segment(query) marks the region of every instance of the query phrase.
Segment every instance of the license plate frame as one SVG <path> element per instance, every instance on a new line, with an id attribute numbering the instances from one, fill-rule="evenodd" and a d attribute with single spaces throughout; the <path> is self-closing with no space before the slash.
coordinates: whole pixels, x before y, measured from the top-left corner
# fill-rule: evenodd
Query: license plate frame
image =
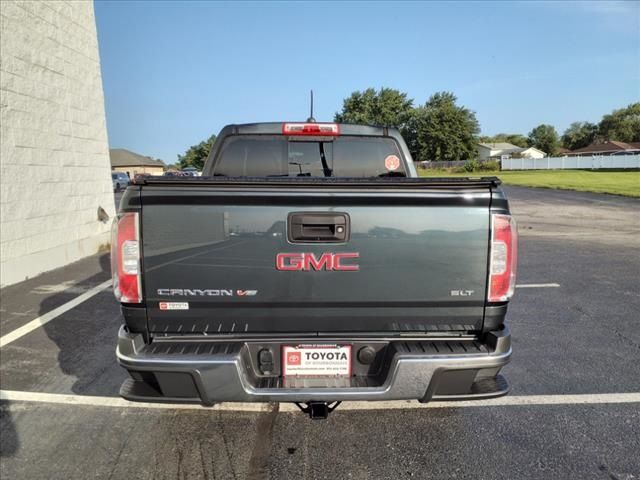
<path id="1" fill-rule="evenodd" d="M 282 377 L 315 377 L 345 378 L 352 376 L 352 345 L 348 344 L 301 344 L 297 345 L 283 345 L 281 349 L 282 373 Z M 298 361 L 294 360 L 297 353 Z"/>

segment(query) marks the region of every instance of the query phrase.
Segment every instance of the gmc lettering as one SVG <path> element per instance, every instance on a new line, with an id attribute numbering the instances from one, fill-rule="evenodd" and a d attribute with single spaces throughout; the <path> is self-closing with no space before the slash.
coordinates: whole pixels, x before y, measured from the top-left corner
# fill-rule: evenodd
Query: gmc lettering
<path id="1" fill-rule="evenodd" d="M 359 258 L 359 253 L 354 252 L 350 253 L 324 253 L 318 258 L 312 253 L 279 253 L 276 257 L 276 269 L 282 271 L 309 271 L 313 270 L 318 271 L 322 270 L 329 271 L 359 271 L 359 265 L 353 262 L 349 263 L 347 261 Z"/>

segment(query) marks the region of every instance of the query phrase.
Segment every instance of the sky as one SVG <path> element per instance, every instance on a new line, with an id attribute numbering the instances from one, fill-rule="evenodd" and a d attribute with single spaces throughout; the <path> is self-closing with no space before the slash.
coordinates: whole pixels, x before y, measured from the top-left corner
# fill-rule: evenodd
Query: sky
<path id="1" fill-rule="evenodd" d="M 189 147 L 215 134 L 226 124 L 266 121 L 306 120 L 309 108 L 309 89 L 315 90 L 315 119 L 329 122 L 352 91 L 384 87 L 395 88 L 407 93 L 417 106 L 425 103 L 431 94 L 444 90 L 454 92 L 460 104 L 476 112 L 484 136 L 500 133 L 527 133 L 542 122 L 551 124 L 561 133 L 573 121 L 599 122 L 602 115 L 640 100 L 640 1 L 460 2 L 238 2 L 96 1 L 95 6 L 110 147 L 127 149 L 172 163 Z"/>

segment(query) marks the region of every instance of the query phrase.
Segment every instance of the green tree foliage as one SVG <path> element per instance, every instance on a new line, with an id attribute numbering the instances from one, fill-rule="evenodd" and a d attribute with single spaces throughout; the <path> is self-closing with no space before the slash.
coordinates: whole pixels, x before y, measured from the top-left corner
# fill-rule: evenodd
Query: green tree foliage
<path id="1" fill-rule="evenodd" d="M 553 126 L 546 124 L 541 124 L 533 129 L 528 135 L 529 145 L 534 147 L 546 153 L 547 155 L 552 156 L 556 154 L 558 150 L 559 144 L 558 134 Z"/>
<path id="2" fill-rule="evenodd" d="M 342 123 L 352 123 L 389 126 L 399 128 L 408 146 L 414 160 L 466 160 L 477 156 L 476 136 L 479 132 L 479 126 L 474 112 L 456 104 L 457 98 L 450 92 L 439 92 L 433 95 L 424 106 L 413 108 L 413 100 L 407 98 L 407 94 L 394 89 L 382 88 L 378 91 L 371 87 L 361 92 L 357 90 L 344 100 L 342 110 L 335 114 L 334 121 Z"/>
<path id="3" fill-rule="evenodd" d="M 400 127 L 400 131 L 406 143 L 412 158 L 415 162 L 420 159 L 420 145 L 418 139 L 418 132 L 421 127 L 422 123 L 421 109 L 412 109 L 410 113 L 408 114 L 406 122 Z"/>
<path id="4" fill-rule="evenodd" d="M 362 92 L 358 91 L 354 92 L 344 100 L 342 111 L 336 113 L 334 118 L 335 122 L 387 126 L 399 128 L 403 127 L 411 115 L 413 101 L 407 98 L 407 94 L 394 89 L 382 88 L 377 92 L 371 87 Z"/>
<path id="5" fill-rule="evenodd" d="M 479 125 L 474 112 L 462 106 L 456 105 L 457 98 L 452 92 L 438 92 L 431 96 L 424 106 L 415 109 L 414 117 L 410 123 L 414 125 L 417 147 L 417 156 L 414 160 L 466 160 L 475 158 L 477 154 L 477 135 L 480 130 Z"/>
<path id="6" fill-rule="evenodd" d="M 640 142 L 640 103 L 634 103 L 624 108 L 615 110 L 610 114 L 604 115 L 598 127 L 598 136 L 603 140 L 609 140 L 627 142 Z"/>
<path id="7" fill-rule="evenodd" d="M 500 133 L 493 136 L 483 136 L 479 137 L 479 142 L 484 143 L 509 143 L 516 146 L 520 147 L 525 148 L 529 146 L 527 137 L 521 134 L 514 134 Z"/>
<path id="8" fill-rule="evenodd" d="M 196 145 L 191 146 L 183 155 L 178 155 L 178 160 L 177 164 L 180 169 L 191 166 L 196 168 L 200 171 L 202 171 L 205 161 L 216 138 L 216 135 L 211 135 L 208 139 L 203 141 Z"/>
<path id="9" fill-rule="evenodd" d="M 410 151 L 413 156 L 417 154 L 417 141 L 415 131 L 415 111 L 412 106 L 413 100 L 407 98 L 407 94 L 398 90 L 383 87 L 378 92 L 373 88 L 369 88 L 361 92 L 357 90 L 344 100 L 342 110 L 334 115 L 334 121 L 342 123 L 364 124 L 386 126 L 398 128 L 407 142 Z"/>
<path id="10" fill-rule="evenodd" d="M 561 138 L 562 146 L 568 149 L 573 150 L 588 146 L 596 140 L 598 132 L 598 126 L 589 122 L 573 122 L 564 132 Z"/>

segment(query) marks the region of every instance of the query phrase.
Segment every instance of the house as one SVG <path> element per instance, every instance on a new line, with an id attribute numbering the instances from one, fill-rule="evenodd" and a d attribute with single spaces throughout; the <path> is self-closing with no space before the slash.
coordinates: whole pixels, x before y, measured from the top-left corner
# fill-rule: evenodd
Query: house
<path id="1" fill-rule="evenodd" d="M 540 150 L 532 147 L 522 149 L 519 153 L 515 153 L 512 157 L 517 158 L 528 158 L 537 159 L 546 157 L 547 155 L 546 153 Z"/>
<path id="2" fill-rule="evenodd" d="M 501 159 L 502 156 L 508 156 L 511 158 L 544 158 L 546 153 L 533 147 L 525 148 L 508 143 L 502 142 L 497 143 L 482 143 L 478 144 L 479 161 L 494 159 Z"/>
<path id="3" fill-rule="evenodd" d="M 640 142 L 632 143 L 628 143 L 616 141 L 608 141 L 601 143 L 594 143 L 582 148 L 570 151 L 564 155 L 569 156 L 606 156 L 613 155 L 636 154 L 640 154 Z"/>
<path id="4" fill-rule="evenodd" d="M 136 174 L 146 173 L 153 175 L 162 175 L 164 171 L 165 165 L 162 161 L 153 159 L 149 157 L 138 154 L 125 149 L 109 149 L 112 170 L 127 173 L 132 180 Z"/>

